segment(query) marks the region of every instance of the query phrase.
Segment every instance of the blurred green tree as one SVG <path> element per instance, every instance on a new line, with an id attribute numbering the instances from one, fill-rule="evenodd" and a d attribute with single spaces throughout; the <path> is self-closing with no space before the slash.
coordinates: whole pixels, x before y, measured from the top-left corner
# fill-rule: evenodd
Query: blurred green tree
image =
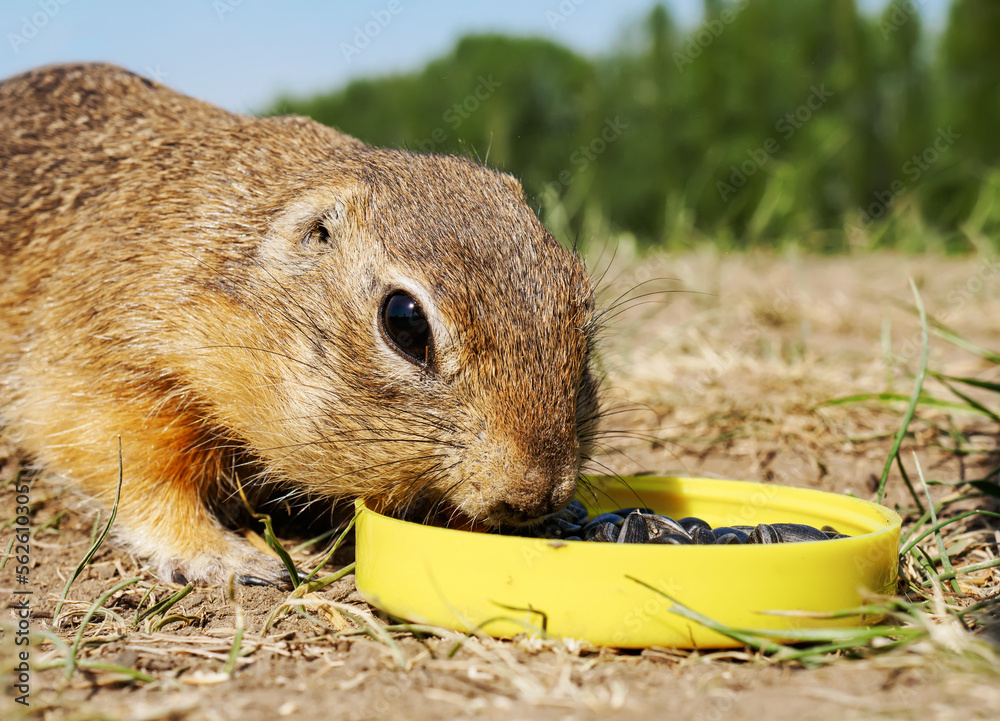
<path id="1" fill-rule="evenodd" d="M 703 0 L 703 19 L 697 27 L 681 30 L 661 2 L 628 30 L 616 50 L 598 59 L 586 59 L 549 40 L 489 35 L 462 37 L 450 52 L 416 72 L 353 82 L 341 90 L 306 99 L 282 98 L 271 111 L 302 113 L 377 145 L 468 155 L 517 175 L 549 223 L 568 240 L 618 227 L 651 244 L 685 244 L 710 238 L 733 247 L 795 243 L 823 252 L 888 244 L 963 250 L 1000 225 L 1000 5 L 993 0 L 956 0 L 939 43 L 927 35 L 914 2 L 894 0 L 877 16 L 864 16 L 854 0 Z"/>

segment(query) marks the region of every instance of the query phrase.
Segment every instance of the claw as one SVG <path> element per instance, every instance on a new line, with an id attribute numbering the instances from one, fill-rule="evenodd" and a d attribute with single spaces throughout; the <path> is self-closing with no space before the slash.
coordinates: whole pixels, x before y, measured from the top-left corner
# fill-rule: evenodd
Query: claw
<path id="1" fill-rule="evenodd" d="M 279 583 L 261 578 L 256 576 L 246 575 L 240 575 L 235 578 L 240 585 L 249 586 L 277 586 Z"/>

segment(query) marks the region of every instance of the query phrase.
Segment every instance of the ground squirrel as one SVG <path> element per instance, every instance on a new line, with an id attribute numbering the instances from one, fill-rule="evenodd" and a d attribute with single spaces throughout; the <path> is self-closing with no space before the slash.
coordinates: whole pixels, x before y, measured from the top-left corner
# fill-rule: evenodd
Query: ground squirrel
<path id="1" fill-rule="evenodd" d="M 0 82 L 0 427 L 38 465 L 107 505 L 118 481 L 118 435 L 125 468 L 115 534 L 164 578 L 222 584 L 232 573 L 243 583 L 280 583 L 281 564 L 250 547 L 220 521 L 240 484 L 295 499 L 365 497 L 385 508 L 404 508 L 418 498 L 442 501 L 473 520 L 494 524 L 524 521 L 553 511 L 570 501 L 594 435 L 599 402 L 591 361 L 596 319 L 593 287 L 578 256 L 560 247 L 531 211 L 516 180 L 459 157 L 377 149 L 305 118 L 238 116 L 108 64 L 77 64 L 43 68 Z"/>

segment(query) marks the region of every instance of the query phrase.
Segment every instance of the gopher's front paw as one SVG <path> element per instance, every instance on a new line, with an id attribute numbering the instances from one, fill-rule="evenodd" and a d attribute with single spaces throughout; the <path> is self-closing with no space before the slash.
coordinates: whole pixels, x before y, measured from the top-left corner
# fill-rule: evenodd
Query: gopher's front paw
<path id="1" fill-rule="evenodd" d="M 280 560 L 259 551 L 240 541 L 234 541 L 221 552 L 217 550 L 202 553 L 191 558 L 170 558 L 154 561 L 153 571 L 161 578 L 180 584 L 191 582 L 198 584 L 225 585 L 232 575 L 237 584 L 249 586 L 272 586 L 291 589 L 292 585 L 288 571 Z"/>

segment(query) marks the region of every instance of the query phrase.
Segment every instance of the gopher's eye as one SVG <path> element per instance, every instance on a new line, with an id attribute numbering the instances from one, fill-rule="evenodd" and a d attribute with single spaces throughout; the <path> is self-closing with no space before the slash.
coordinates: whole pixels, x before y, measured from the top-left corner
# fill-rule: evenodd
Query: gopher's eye
<path id="1" fill-rule="evenodd" d="M 381 312 L 382 327 L 386 335 L 400 352 L 408 359 L 423 364 L 429 363 L 432 349 L 432 341 L 429 323 L 423 310 L 417 301 L 404 291 L 394 291 L 387 296 L 383 302 Z"/>

